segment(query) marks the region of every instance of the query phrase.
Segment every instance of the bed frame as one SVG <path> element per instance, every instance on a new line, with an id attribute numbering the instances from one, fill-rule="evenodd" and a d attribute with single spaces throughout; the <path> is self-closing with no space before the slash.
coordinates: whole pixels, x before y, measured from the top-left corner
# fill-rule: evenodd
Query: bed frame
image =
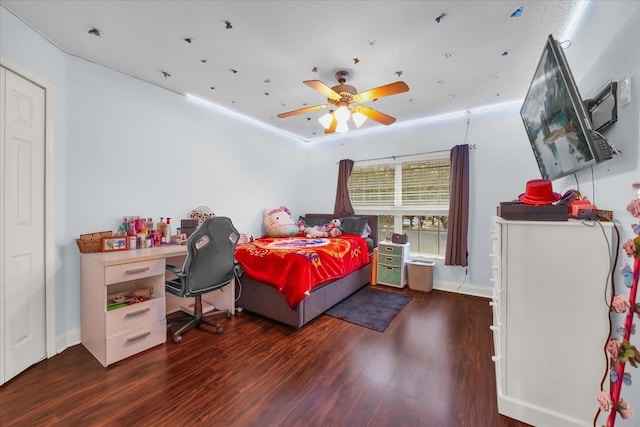
<path id="1" fill-rule="evenodd" d="M 342 278 L 325 284 L 315 289 L 300 303 L 296 309 L 291 309 L 283 295 L 273 286 L 256 280 L 245 274 L 240 277 L 240 286 L 236 289 L 239 294 L 235 306 L 251 312 L 299 329 L 310 321 L 370 282 L 371 261 L 370 263 Z M 371 229 L 370 237 L 373 241 L 373 248 L 377 247 L 378 223 L 378 216 L 368 216 L 368 222 Z M 335 218 L 339 217 L 332 214 L 308 214 L 304 217 L 312 217 Z M 370 261 L 373 253 L 370 251 Z"/>

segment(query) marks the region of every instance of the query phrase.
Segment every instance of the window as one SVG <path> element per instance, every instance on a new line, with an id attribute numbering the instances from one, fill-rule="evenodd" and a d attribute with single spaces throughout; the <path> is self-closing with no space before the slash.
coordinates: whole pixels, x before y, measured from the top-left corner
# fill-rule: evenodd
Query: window
<path id="1" fill-rule="evenodd" d="M 350 177 L 348 185 L 352 204 L 358 214 L 379 215 L 379 242 L 390 237 L 392 233 L 407 233 L 409 240 L 411 253 L 444 256 L 446 247 L 449 199 L 450 160 L 448 151 L 441 153 L 407 157 L 385 161 L 356 162 Z"/>

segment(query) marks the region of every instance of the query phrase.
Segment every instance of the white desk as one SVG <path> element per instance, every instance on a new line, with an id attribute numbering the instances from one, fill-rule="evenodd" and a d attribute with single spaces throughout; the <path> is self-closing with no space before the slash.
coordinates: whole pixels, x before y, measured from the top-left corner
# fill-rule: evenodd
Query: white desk
<path id="1" fill-rule="evenodd" d="M 166 314 L 179 310 L 182 304 L 194 298 L 180 298 L 170 294 L 165 294 L 165 282 L 166 264 L 182 266 L 187 252 L 186 246 L 173 245 L 155 248 L 99 253 L 81 254 L 81 342 L 104 367 L 108 365 L 162 343 L 166 342 Z M 108 296 L 118 293 L 128 293 L 137 288 L 153 288 L 153 294 L 150 300 L 113 310 L 107 310 Z M 235 310 L 235 284 L 231 283 L 220 290 L 203 295 L 203 300 L 219 309 L 227 309 L 233 314 Z"/>

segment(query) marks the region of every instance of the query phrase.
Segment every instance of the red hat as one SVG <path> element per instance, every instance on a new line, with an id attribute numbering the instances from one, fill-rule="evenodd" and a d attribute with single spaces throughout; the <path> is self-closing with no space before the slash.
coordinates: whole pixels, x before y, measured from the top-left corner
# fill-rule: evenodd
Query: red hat
<path id="1" fill-rule="evenodd" d="M 552 186 L 551 181 L 542 179 L 535 179 L 527 182 L 525 193 L 520 195 L 517 199 L 522 203 L 530 205 L 549 205 L 561 199 L 561 195 L 552 191 Z"/>

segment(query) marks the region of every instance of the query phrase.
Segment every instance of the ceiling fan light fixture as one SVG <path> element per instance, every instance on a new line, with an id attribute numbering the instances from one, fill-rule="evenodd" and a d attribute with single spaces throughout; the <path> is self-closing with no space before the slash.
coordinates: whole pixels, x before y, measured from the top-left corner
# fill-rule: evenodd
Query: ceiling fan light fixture
<path id="1" fill-rule="evenodd" d="M 349 131 L 349 129 L 346 121 L 340 122 L 339 120 L 335 130 L 338 133 L 345 133 Z"/>
<path id="2" fill-rule="evenodd" d="M 344 123 L 345 125 L 349 118 L 350 118 L 351 114 L 349 110 L 346 106 L 342 105 L 342 106 L 338 107 L 334 114 L 336 119 L 337 120 L 339 124 Z"/>
<path id="3" fill-rule="evenodd" d="M 325 114 L 318 119 L 319 123 L 326 129 L 329 129 L 330 126 L 332 121 L 332 116 L 329 112 Z"/>
<path id="4" fill-rule="evenodd" d="M 367 120 L 367 116 L 363 114 L 358 111 L 354 111 L 352 115 L 352 119 L 354 122 L 356 126 L 356 128 L 358 128 Z"/>
<path id="5" fill-rule="evenodd" d="M 387 126 L 395 122 L 396 118 L 371 108 L 354 104 L 370 101 L 375 101 L 379 98 L 402 93 L 409 91 L 407 84 L 401 81 L 391 83 L 360 92 L 353 86 L 346 84 L 349 73 L 345 71 L 340 71 L 335 74 L 339 84 L 333 87 L 328 86 L 319 80 L 306 80 L 302 82 L 326 97 L 327 103 L 299 109 L 278 114 L 277 118 L 284 118 L 296 115 L 304 114 L 329 107 L 327 108 L 336 109 L 318 118 L 319 123 L 325 128 L 325 134 L 330 134 L 334 132 L 344 133 L 349 131 L 348 122 L 351 118 L 358 129 L 368 119 Z M 403 73 L 399 70 L 398 75 Z"/>

